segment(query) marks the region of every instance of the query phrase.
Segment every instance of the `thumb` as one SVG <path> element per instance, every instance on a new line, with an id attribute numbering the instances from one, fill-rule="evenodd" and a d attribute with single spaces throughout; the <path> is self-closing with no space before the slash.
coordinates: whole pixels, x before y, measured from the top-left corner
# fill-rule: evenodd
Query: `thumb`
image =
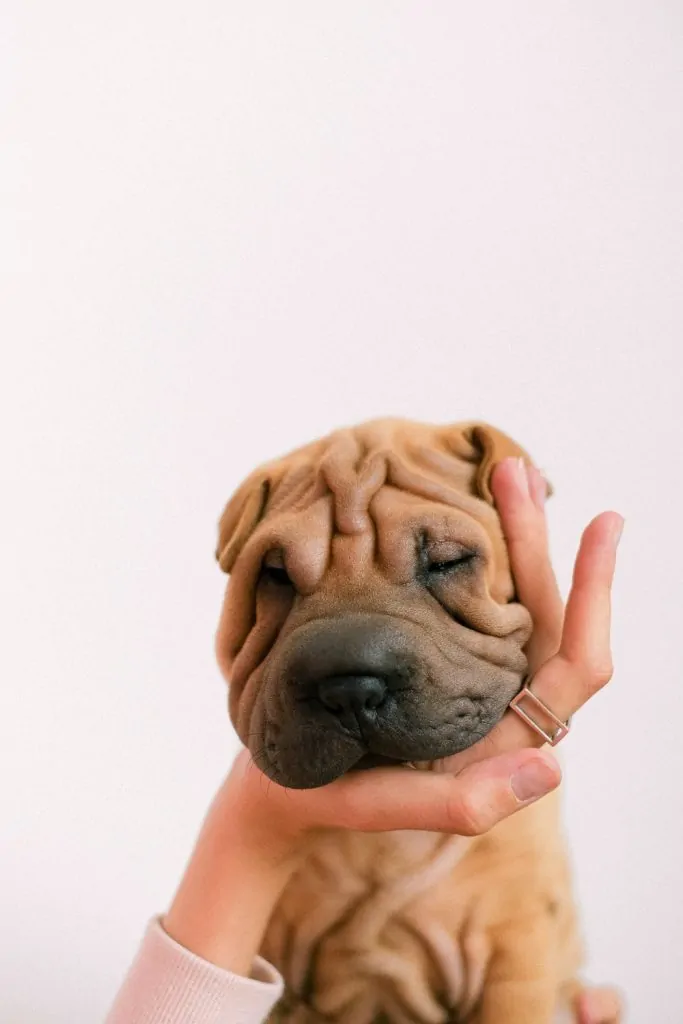
<path id="1" fill-rule="evenodd" d="M 500 821 L 556 788 L 561 780 L 560 768 L 553 756 L 546 750 L 527 749 L 513 753 L 504 754 L 470 765 L 457 776 L 395 768 L 385 768 L 350 774 L 321 790 L 319 813 L 321 826 L 343 827 L 363 831 L 424 830 L 472 836 L 484 833 Z"/>

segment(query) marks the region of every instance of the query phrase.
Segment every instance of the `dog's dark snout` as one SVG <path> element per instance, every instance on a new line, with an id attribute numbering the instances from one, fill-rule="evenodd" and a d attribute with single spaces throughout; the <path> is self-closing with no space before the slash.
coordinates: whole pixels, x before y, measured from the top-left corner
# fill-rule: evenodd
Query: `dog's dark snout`
<path id="1" fill-rule="evenodd" d="M 329 677 L 318 682 L 317 693 L 318 698 L 327 709 L 337 714 L 353 713 L 357 715 L 378 709 L 384 701 L 387 690 L 386 682 L 378 676 L 356 675 Z"/>
<path id="2" fill-rule="evenodd" d="M 300 629 L 293 636 L 283 672 L 300 699 L 319 701 L 325 708 L 338 714 L 373 711 L 384 705 L 387 696 L 412 685 L 419 673 L 418 664 L 407 637 L 400 627 L 385 616 L 350 615 L 334 620 L 315 620 Z"/>

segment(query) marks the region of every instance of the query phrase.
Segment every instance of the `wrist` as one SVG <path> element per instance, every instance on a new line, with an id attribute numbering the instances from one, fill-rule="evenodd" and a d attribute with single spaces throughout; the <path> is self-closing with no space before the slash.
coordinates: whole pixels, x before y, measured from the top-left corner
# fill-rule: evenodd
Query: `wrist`
<path id="1" fill-rule="evenodd" d="M 176 895 L 162 924 L 169 935 L 190 951 L 221 968 L 245 975 L 249 974 L 268 922 L 283 890 L 298 864 L 300 847 L 290 833 L 280 834 L 276 828 L 274 834 L 227 783 L 220 791 L 210 809 Z"/>
<path id="2" fill-rule="evenodd" d="M 238 762 L 217 795 L 207 818 L 207 826 L 214 831 L 216 844 L 232 848 L 237 843 L 245 858 L 253 858 L 253 863 L 266 872 L 291 873 L 299 862 L 306 843 L 306 830 L 291 806 L 281 807 L 279 787 L 270 788 L 260 777 L 257 785 L 247 784 L 244 767 Z"/>

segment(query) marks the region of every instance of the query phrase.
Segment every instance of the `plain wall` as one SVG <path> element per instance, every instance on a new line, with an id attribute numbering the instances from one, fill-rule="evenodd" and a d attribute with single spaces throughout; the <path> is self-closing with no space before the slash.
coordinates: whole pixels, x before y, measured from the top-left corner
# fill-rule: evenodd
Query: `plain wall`
<path id="1" fill-rule="evenodd" d="M 102 1019 L 149 917 L 168 903 L 209 800 L 237 749 L 211 644 L 225 580 L 213 561 L 216 521 L 232 489 L 255 464 L 336 426 L 383 413 L 444 422 L 478 416 L 504 428 L 528 448 L 556 485 L 550 511 L 556 565 L 565 592 L 581 530 L 595 513 L 611 507 L 626 515 L 614 600 L 615 681 L 577 717 L 567 751 L 566 814 L 588 947 L 588 974 L 625 988 L 635 1024 L 681 1024 L 683 925 L 681 865 L 681 592 L 683 9 L 675 2 L 359 3 L 123 0 L 118 4 L 5 0 L 0 17 L 2 340 L 0 560 L 2 611 L 0 1019 L 4 1022 L 71 1024 Z"/>

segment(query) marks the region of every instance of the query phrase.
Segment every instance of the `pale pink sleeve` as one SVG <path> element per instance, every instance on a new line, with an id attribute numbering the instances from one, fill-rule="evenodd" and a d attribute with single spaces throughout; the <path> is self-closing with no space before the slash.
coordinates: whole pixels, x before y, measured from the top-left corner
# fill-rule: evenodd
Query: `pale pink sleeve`
<path id="1" fill-rule="evenodd" d="M 156 917 L 150 924 L 138 951 L 107 1018 L 105 1024 L 262 1024 L 283 991 L 283 981 L 276 969 L 259 957 L 255 959 L 250 977 L 243 977 L 219 968 L 188 951 L 169 937 Z"/>

